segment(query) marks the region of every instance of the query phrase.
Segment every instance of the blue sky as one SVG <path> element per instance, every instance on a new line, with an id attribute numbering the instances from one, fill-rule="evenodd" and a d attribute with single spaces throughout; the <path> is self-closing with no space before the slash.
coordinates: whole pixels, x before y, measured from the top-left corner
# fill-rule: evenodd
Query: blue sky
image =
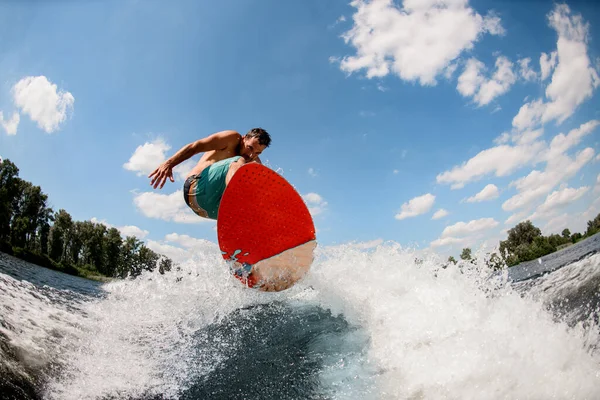
<path id="1" fill-rule="evenodd" d="M 152 191 L 146 174 L 185 144 L 226 128 L 244 133 L 257 125 L 270 131 L 273 141 L 262 160 L 285 176 L 304 197 L 313 212 L 320 245 L 361 242 L 368 246 L 385 240 L 456 256 L 462 248 L 497 244 L 510 228 L 529 217 L 546 235 L 567 228 L 579 232 L 600 211 L 599 106 L 597 89 L 600 84 L 600 6 L 591 1 L 553 2 L 430 0 L 332 2 L 316 1 L 283 2 L 272 0 L 203 2 L 179 1 L 0 2 L 0 112 L 0 156 L 16 162 L 22 178 L 41 186 L 55 209 L 65 208 L 77 220 L 94 219 L 143 239 L 151 248 L 183 261 L 199 240 L 216 241 L 215 223 L 201 220 L 183 205 L 181 187 L 190 163 L 178 167 L 177 181 Z"/>

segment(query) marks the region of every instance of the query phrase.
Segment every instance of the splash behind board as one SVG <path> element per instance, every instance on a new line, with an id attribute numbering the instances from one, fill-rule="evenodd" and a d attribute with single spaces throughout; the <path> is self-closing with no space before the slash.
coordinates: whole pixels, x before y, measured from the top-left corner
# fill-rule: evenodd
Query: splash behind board
<path id="1" fill-rule="evenodd" d="M 224 193 L 220 206 L 217 221 L 217 232 L 220 249 L 225 260 L 231 261 L 232 268 L 236 277 L 246 285 L 267 291 L 277 291 L 284 290 L 292 286 L 305 275 L 313 261 L 313 252 L 316 245 L 315 228 L 310 214 L 303 200 L 293 187 L 280 175 L 263 165 L 252 163 L 243 166 L 235 173 Z"/>

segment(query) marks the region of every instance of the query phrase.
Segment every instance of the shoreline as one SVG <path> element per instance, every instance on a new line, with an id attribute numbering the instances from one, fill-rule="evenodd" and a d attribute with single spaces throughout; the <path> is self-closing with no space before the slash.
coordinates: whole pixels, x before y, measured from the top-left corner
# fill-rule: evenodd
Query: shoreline
<path id="1" fill-rule="evenodd" d="M 117 278 L 105 276 L 81 267 L 73 266 L 69 266 L 66 268 L 62 268 L 48 258 L 48 261 L 52 262 L 52 266 L 46 265 L 39 262 L 35 262 L 32 258 L 43 258 L 44 256 L 25 250 L 24 253 L 25 257 L 19 255 L 19 251 L 6 252 L 6 248 L 0 249 L 0 253 L 13 257 L 22 261 L 27 262 L 36 266 L 68 275 L 92 281 L 103 283 L 109 283 L 119 279 Z"/>

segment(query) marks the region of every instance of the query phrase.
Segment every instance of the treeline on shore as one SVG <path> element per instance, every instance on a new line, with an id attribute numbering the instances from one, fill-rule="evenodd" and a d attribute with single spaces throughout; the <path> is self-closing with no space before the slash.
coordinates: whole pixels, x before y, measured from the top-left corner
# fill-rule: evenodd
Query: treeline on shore
<path id="1" fill-rule="evenodd" d="M 39 187 L 18 177 L 19 170 L 15 164 L 7 159 L 0 162 L 0 250 L 35 264 L 67 273 L 93 279 L 135 277 L 145 270 L 153 271 L 157 268 L 162 272 L 172 269 L 172 260 L 149 249 L 140 240 L 133 236 L 122 237 L 118 229 L 89 221 L 74 221 L 69 213 L 63 209 L 56 212 L 47 205 L 48 198 Z"/>
<path id="2" fill-rule="evenodd" d="M 600 232 L 600 212 L 594 219 L 587 222 L 587 230 L 583 233 L 571 233 L 569 229 L 564 228 L 561 235 L 555 234 L 547 236 L 543 236 L 540 229 L 538 228 L 529 220 L 520 223 L 508 231 L 508 237 L 505 241 L 500 241 L 498 250 L 500 255 L 493 251 L 486 260 L 487 265 L 492 269 L 497 270 L 507 267 L 511 267 L 523 262 L 534 260 L 576 243 L 599 232 Z M 461 252 L 460 259 L 466 261 L 474 261 L 471 249 L 465 248 Z M 451 255 L 447 261 L 456 264 L 457 260 Z"/>

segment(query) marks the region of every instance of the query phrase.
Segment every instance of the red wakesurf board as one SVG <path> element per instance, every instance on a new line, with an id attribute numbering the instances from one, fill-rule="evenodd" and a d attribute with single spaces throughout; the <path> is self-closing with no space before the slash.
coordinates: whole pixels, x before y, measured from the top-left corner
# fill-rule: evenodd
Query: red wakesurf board
<path id="1" fill-rule="evenodd" d="M 251 163 L 242 166 L 234 175 L 227 187 L 221 200 L 217 222 L 217 233 L 219 245 L 224 259 L 230 261 L 234 275 L 245 285 L 267 291 L 277 291 L 284 290 L 292 286 L 306 274 L 312 263 L 316 240 L 315 230 L 312 218 L 306 205 L 299 194 L 283 177 L 267 167 L 256 163 Z"/>

